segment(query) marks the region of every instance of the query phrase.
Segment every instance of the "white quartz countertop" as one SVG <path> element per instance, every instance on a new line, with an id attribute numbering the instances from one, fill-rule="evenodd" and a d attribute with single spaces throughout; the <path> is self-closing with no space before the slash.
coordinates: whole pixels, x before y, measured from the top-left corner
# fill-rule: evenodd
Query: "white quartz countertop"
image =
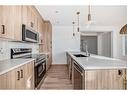
<path id="1" fill-rule="evenodd" d="M 111 58 L 106 57 L 92 54 L 91 53 L 90 57 L 76 57 L 72 54 L 81 54 L 85 55 L 85 53 L 83 52 L 67 52 L 84 70 L 88 70 L 92 69 L 90 70 L 95 69 L 122 69 L 127 68 L 127 62 L 119 59 Z"/>
<path id="2" fill-rule="evenodd" d="M 32 61 L 34 61 L 34 59 L 30 58 L 28 59 L 9 59 L 1 61 L 0 62 L 0 75 L 5 73 L 9 71 L 19 67 Z"/>

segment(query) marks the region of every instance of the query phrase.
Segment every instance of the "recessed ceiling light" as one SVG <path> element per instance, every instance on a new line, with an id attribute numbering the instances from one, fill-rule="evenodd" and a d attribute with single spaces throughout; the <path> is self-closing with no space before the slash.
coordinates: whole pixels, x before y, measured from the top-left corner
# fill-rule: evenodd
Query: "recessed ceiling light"
<path id="1" fill-rule="evenodd" d="M 55 11 L 55 13 L 59 13 L 59 11 Z"/>

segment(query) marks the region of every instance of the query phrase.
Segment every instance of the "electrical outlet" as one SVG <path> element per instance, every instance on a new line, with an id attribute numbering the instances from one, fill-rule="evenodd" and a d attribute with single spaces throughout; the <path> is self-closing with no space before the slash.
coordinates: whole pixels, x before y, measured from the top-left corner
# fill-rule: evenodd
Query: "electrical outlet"
<path id="1" fill-rule="evenodd" d="M 0 48 L 0 54 L 3 54 L 3 48 Z"/>

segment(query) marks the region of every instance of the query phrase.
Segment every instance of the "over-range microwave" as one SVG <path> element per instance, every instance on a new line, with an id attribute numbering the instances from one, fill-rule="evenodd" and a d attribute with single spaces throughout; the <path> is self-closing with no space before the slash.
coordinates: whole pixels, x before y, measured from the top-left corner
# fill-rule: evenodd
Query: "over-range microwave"
<path id="1" fill-rule="evenodd" d="M 23 24 L 22 25 L 22 40 L 28 42 L 32 42 L 36 43 L 39 42 L 39 33 L 34 31 L 34 30 L 30 28 Z"/>

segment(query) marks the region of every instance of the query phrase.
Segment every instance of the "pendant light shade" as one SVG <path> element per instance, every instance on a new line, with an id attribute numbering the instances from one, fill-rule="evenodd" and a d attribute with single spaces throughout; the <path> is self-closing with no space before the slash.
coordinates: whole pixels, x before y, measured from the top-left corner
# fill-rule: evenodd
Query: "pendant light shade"
<path id="1" fill-rule="evenodd" d="M 87 22 L 87 26 L 85 27 L 89 28 L 92 23 L 93 23 L 93 21 L 91 13 L 91 7 L 92 6 L 88 5 L 88 9 Z"/>
<path id="2" fill-rule="evenodd" d="M 127 34 L 127 24 L 123 26 L 120 31 L 120 34 Z"/>

